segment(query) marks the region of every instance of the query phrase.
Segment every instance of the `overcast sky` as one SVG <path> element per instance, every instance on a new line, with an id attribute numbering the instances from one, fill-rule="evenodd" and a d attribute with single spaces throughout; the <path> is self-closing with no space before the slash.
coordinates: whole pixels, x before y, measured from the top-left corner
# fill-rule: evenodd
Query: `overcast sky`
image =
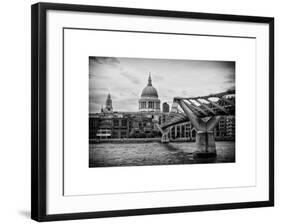
<path id="1" fill-rule="evenodd" d="M 103 57 L 89 57 L 89 108 L 90 112 L 100 112 L 101 107 L 104 106 L 107 95 L 110 93 L 112 98 L 114 111 L 138 111 L 138 102 L 143 88 L 147 85 L 149 72 L 151 73 L 152 81 L 152 85 L 157 89 L 159 98 L 162 103 L 167 102 L 171 105 L 174 96 L 186 97 L 190 97 L 207 95 L 213 93 L 217 93 L 235 88 L 235 62 L 217 61 L 180 60 L 158 59 L 126 58 Z"/>

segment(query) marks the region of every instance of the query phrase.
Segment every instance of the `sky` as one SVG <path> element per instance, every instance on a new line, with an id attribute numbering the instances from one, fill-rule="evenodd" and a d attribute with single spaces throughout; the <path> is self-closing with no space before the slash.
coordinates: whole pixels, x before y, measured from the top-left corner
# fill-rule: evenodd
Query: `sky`
<path id="1" fill-rule="evenodd" d="M 190 60 L 160 59 L 138 58 L 95 57 L 89 57 L 89 112 L 92 113 L 100 112 L 101 108 L 104 107 L 108 93 L 110 93 L 113 103 L 113 111 L 124 111 L 131 112 L 138 111 L 138 102 L 143 88 L 147 85 L 149 73 L 151 74 L 152 84 L 157 90 L 161 104 L 166 101 L 171 105 L 174 97 L 189 97 L 202 96 L 222 92 L 235 88 L 235 62 L 225 61 L 208 61 Z"/>

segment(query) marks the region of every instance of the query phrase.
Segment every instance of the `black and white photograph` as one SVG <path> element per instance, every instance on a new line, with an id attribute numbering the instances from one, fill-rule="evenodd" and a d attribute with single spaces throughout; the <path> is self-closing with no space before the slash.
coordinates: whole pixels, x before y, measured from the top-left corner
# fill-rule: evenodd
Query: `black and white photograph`
<path id="1" fill-rule="evenodd" d="M 235 61 L 219 61 L 137 58 L 89 56 L 89 167 L 143 166 L 210 163 L 235 163 Z"/>
<path id="2" fill-rule="evenodd" d="M 234 217 L 244 217 L 240 220 L 227 217 L 220 220 L 230 220 L 235 223 L 253 216 L 243 215 L 242 208 L 274 207 L 274 110 L 274 19 L 266 6 L 249 4 L 249 9 L 259 8 L 263 10 L 247 12 L 245 2 L 236 3 L 237 9 L 233 14 L 227 14 L 228 10 L 220 11 L 217 4 L 210 4 L 210 9 L 191 6 L 174 8 L 177 4 L 159 7 L 114 6 L 44 3 L 33 4 L 31 8 L 31 95 L 31 144 L 31 219 L 38 221 L 78 220 L 82 219 L 117 217 L 123 222 L 123 216 L 149 215 L 152 223 L 179 223 L 173 214 L 171 220 L 161 219 L 160 214 L 192 212 L 188 217 L 197 222 L 199 213 L 202 223 L 219 221 L 206 213 L 200 215 L 200 211 L 224 210 L 223 214 L 228 214 L 227 209 L 236 209 Z M 256 217 L 257 222 L 272 217 L 272 209 L 266 208 L 267 215 Z M 8 100 L 10 104 L 19 105 L 17 100 Z M 12 51 L 12 65 L 15 65 L 14 55 Z M 12 124 L 6 130 L 15 130 Z M 15 88 L 9 88 L 11 92 L 15 92 Z M 18 110 L 14 110 L 16 114 L 21 115 Z"/>

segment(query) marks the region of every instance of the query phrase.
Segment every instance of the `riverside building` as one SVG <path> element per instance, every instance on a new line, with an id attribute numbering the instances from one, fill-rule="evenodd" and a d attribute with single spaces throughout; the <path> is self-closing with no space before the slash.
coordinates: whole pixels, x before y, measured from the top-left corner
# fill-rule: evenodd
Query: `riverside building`
<path id="1" fill-rule="evenodd" d="M 153 87 L 151 75 L 149 74 L 147 86 L 144 87 L 138 100 L 138 111 L 134 112 L 128 112 L 114 111 L 113 104 L 110 94 L 109 93 L 105 101 L 105 107 L 101 109 L 101 113 L 89 113 L 89 136 L 90 140 L 111 139 L 138 138 L 160 138 L 161 134 L 157 128 L 157 124 L 161 125 L 162 122 L 165 122 L 170 110 L 169 104 L 165 101 L 162 105 L 162 111 L 160 107 L 161 102 L 158 96 L 157 88 Z M 235 140 L 235 116 L 223 116 L 215 129 L 215 136 L 216 140 Z M 195 141 L 196 132 L 190 121 L 171 127 L 169 134 L 170 141 Z"/>

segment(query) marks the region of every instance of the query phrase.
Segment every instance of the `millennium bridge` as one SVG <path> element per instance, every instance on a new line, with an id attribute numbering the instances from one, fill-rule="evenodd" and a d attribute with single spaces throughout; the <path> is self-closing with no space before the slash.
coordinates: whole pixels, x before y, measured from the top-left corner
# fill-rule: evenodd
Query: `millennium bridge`
<path id="1" fill-rule="evenodd" d="M 194 152 L 194 156 L 203 157 L 207 157 L 216 156 L 216 149 L 214 133 L 214 129 L 217 124 L 222 116 L 229 115 L 235 115 L 235 90 L 231 90 L 216 94 L 211 94 L 207 96 L 189 97 L 174 97 L 171 110 L 165 122 L 157 126 L 160 131 L 162 135 L 161 142 L 165 143 L 169 142 L 169 134 L 171 127 L 185 122 L 190 121 L 194 127 L 196 131 L 196 151 Z"/>

